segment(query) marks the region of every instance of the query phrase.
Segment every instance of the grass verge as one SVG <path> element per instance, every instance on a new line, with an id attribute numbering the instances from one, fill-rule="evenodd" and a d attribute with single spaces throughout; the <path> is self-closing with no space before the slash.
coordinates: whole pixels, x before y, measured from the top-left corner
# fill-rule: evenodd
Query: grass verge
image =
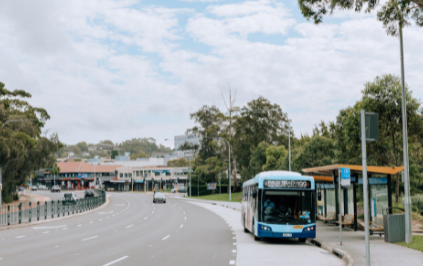
<path id="1" fill-rule="evenodd" d="M 205 200 L 220 201 L 229 201 L 229 194 L 224 193 L 226 194 L 219 194 L 209 195 L 197 197 L 188 197 L 188 198 Z M 232 193 L 231 196 L 231 202 L 241 202 L 242 198 L 242 192 L 237 192 L 239 193 Z"/>
<path id="2" fill-rule="evenodd" d="M 423 235 L 413 235 L 413 242 L 409 244 L 404 243 L 406 242 L 402 242 L 396 243 L 396 244 L 413 249 L 418 250 L 423 252 Z"/>

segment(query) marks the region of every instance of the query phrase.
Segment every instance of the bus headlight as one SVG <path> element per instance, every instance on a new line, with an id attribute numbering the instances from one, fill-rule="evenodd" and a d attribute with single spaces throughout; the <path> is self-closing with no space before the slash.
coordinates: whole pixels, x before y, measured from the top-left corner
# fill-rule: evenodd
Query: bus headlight
<path id="1" fill-rule="evenodd" d="M 267 226 L 261 225 L 261 229 L 265 231 L 271 231 L 271 228 Z"/>

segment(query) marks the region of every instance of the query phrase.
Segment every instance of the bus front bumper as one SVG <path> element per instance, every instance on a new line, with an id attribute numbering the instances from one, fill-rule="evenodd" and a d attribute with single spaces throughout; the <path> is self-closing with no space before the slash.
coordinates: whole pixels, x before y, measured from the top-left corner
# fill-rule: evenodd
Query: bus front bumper
<path id="1" fill-rule="evenodd" d="M 257 228 L 258 226 L 257 233 L 257 237 L 264 238 L 316 238 L 316 225 L 314 224 L 304 225 L 300 228 L 295 228 L 294 225 L 273 225 L 257 223 Z M 299 226 L 295 226 L 296 227 L 301 227 Z"/>

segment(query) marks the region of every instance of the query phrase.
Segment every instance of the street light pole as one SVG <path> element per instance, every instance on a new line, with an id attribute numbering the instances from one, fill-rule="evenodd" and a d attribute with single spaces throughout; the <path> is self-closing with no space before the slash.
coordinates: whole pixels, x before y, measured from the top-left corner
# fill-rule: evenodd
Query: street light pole
<path id="1" fill-rule="evenodd" d="M 405 243 L 412 243 L 411 207 L 410 188 L 409 168 L 408 151 L 408 141 L 407 124 L 406 101 L 405 81 L 404 66 L 403 45 L 403 41 L 402 26 L 403 25 L 399 24 L 400 49 L 401 69 L 401 75 L 402 97 L 402 119 L 403 147 L 404 181 L 404 201 L 405 223 Z"/>

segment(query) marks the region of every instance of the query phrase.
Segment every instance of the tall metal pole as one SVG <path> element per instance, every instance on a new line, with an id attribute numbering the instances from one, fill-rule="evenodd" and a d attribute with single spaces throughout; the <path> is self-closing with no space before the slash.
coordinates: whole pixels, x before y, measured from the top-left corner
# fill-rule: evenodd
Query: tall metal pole
<path id="1" fill-rule="evenodd" d="M 340 237 L 340 245 L 342 245 L 342 221 L 341 204 L 342 200 L 341 193 L 341 183 L 340 168 L 338 168 L 338 180 L 339 194 L 338 192 L 339 200 L 339 219 Z"/>
<path id="2" fill-rule="evenodd" d="M 405 243 L 412 243 L 412 228 L 411 209 L 410 186 L 409 170 L 408 153 L 408 141 L 407 124 L 406 101 L 405 80 L 404 67 L 403 44 L 403 40 L 402 27 L 400 23 L 399 26 L 400 43 L 401 73 L 402 99 L 402 119 L 403 147 L 404 181 L 404 199 L 405 221 Z"/>
<path id="3" fill-rule="evenodd" d="M 289 124 L 289 171 L 291 171 L 291 154 L 290 139 L 291 132 L 290 129 L 290 122 Z"/>
<path id="4" fill-rule="evenodd" d="M 228 142 L 229 150 L 229 201 L 231 201 L 231 159 L 230 154 L 231 148 L 229 142 L 227 141 Z"/>
<path id="5" fill-rule="evenodd" d="M 365 117 L 365 111 L 361 109 L 360 113 L 361 117 L 361 128 L 362 156 L 362 164 L 363 172 L 362 170 L 363 180 L 363 185 L 364 207 L 364 212 L 365 234 L 365 239 L 366 259 L 366 266 L 370 266 L 370 256 L 369 233 L 369 212 L 368 207 L 369 209 L 368 189 L 367 166 L 366 143 Z"/>
<path id="6" fill-rule="evenodd" d="M 191 164 L 191 160 L 189 160 L 190 173 L 189 174 L 190 183 L 189 186 L 190 184 L 189 196 L 192 197 L 191 190 L 191 174 L 192 176 L 191 170 L 192 172 Z"/>
<path id="7" fill-rule="evenodd" d="M 2 201 L 2 192 L 3 186 L 0 190 L 0 209 L 1 211 Z M 2 169 L 0 165 L 0 184 L 2 184 Z"/>

